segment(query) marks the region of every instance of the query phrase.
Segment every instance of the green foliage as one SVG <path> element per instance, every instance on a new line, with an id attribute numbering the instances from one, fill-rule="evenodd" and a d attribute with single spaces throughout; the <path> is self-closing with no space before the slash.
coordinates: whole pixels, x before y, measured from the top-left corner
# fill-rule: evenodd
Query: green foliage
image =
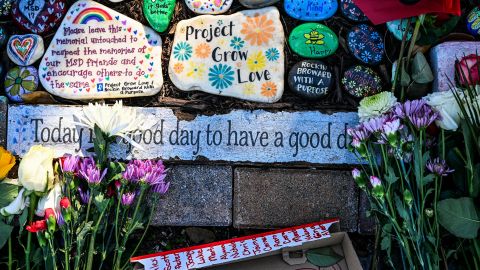
<path id="1" fill-rule="evenodd" d="M 438 203 L 438 212 L 440 224 L 451 233 L 456 236 L 461 238 L 472 239 L 476 238 L 478 235 L 478 231 L 480 227 L 480 221 L 473 199 L 469 197 L 463 197 L 456 199 L 447 199 L 443 200 Z"/>
<path id="2" fill-rule="evenodd" d="M 12 231 L 14 227 L 8 224 L 7 224 L 0 220 L 0 249 L 5 245 L 10 237 Z"/>
<path id="3" fill-rule="evenodd" d="M 0 208 L 2 208 L 10 204 L 17 196 L 19 192 L 19 187 L 15 185 L 8 184 L 0 182 L 0 195 L 1 193 L 0 200 Z"/>
<path id="4" fill-rule="evenodd" d="M 308 260 L 310 263 L 319 267 L 327 267 L 332 266 L 336 264 L 344 258 L 343 256 L 339 255 L 334 251 L 332 247 L 324 247 L 322 248 L 312 249 L 307 251 L 306 256 Z"/>

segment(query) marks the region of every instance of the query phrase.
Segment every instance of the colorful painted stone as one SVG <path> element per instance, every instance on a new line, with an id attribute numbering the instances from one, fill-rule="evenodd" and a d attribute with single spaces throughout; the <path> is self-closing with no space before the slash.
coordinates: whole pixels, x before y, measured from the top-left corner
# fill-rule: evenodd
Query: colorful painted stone
<path id="1" fill-rule="evenodd" d="M 37 90 L 39 84 L 38 82 L 39 80 L 38 73 L 35 67 L 32 66 L 20 67 L 17 66 L 8 71 L 4 82 L 5 90 L 7 96 L 11 101 L 16 102 L 22 102 L 21 95 L 33 92 L 33 91 Z"/>
<path id="2" fill-rule="evenodd" d="M 316 21 L 325 20 L 331 17 L 336 13 L 338 6 L 337 0 L 284 0 L 284 8 L 288 15 L 296 19 L 306 21 Z"/>
<path id="3" fill-rule="evenodd" d="M 7 53 L 11 61 L 20 66 L 28 66 L 33 64 L 43 56 L 44 50 L 44 46 L 43 39 L 41 36 L 33 34 L 27 34 L 25 35 L 14 35 L 9 38 L 7 49 Z"/>
<path id="4" fill-rule="evenodd" d="M 475 36 L 479 36 L 480 34 L 480 7 L 475 7 L 475 8 L 471 10 L 467 17 L 467 28 L 470 33 Z"/>
<path id="5" fill-rule="evenodd" d="M 66 0 L 20 0 L 13 2 L 12 10 L 12 14 L 14 21 L 18 26 L 26 31 L 41 35 L 49 32 L 56 27 L 66 12 Z"/>
<path id="6" fill-rule="evenodd" d="M 136 97 L 153 95 L 160 91 L 163 83 L 161 59 L 162 53 L 162 41 L 159 35 L 152 29 L 109 8 L 93 1 L 77 1 L 71 7 L 51 42 L 39 66 L 40 76 L 40 81 L 46 90 L 52 94 L 71 99 L 95 99 Z"/>
<path id="7" fill-rule="evenodd" d="M 0 16 L 9 16 L 11 13 L 11 11 L 14 0 L 0 0 Z"/>
<path id="8" fill-rule="evenodd" d="M 185 0 L 185 2 L 188 8 L 194 12 L 198 14 L 220 14 L 224 13 L 229 10 L 233 2 L 233 0 Z"/>
<path id="9" fill-rule="evenodd" d="M 377 73 L 371 69 L 371 68 L 359 65 L 357 65 L 348 69 L 344 74 L 341 81 L 343 88 L 351 95 L 357 98 L 361 98 L 375 94 L 382 90 L 382 83 L 381 79 Z"/>
<path id="10" fill-rule="evenodd" d="M 149 23 L 152 27 L 154 29 L 159 32 L 163 32 L 167 29 L 169 25 L 175 9 L 176 0 L 144 0 L 143 5 L 143 12 L 145 17 Z"/>
<path id="11" fill-rule="evenodd" d="M 7 34 L 4 28 L 0 26 L 0 47 L 3 47 L 5 44 L 7 40 Z"/>
<path id="12" fill-rule="evenodd" d="M 327 95 L 333 84 L 333 80 L 331 68 L 321 61 L 315 60 L 303 60 L 293 66 L 288 75 L 288 82 L 289 86 L 296 94 L 309 99 L 318 99 Z"/>
<path id="13" fill-rule="evenodd" d="M 172 81 L 180 90 L 187 91 L 199 90 L 208 93 L 260 102 L 277 102 L 281 97 L 284 90 L 284 31 L 280 19 L 279 11 L 274 6 L 261 9 L 246 10 L 230 15 L 209 16 L 211 15 L 198 16 L 188 20 L 180 21 L 177 26 L 169 64 L 169 75 Z"/>
<path id="14" fill-rule="evenodd" d="M 353 21 L 358 22 L 364 22 L 368 21 L 368 18 L 361 10 L 353 1 L 354 0 L 340 0 L 340 9 L 343 15 L 347 18 Z"/>
<path id="15" fill-rule="evenodd" d="M 260 8 L 272 5 L 280 1 L 278 0 L 239 0 L 240 4 L 248 8 Z"/>
<path id="16" fill-rule="evenodd" d="M 347 41 L 349 49 L 355 57 L 363 63 L 371 65 L 375 65 L 379 63 L 383 60 L 384 52 L 384 42 L 382 36 L 372 27 L 365 24 L 363 24 L 352 27 L 349 32 Z"/>
<path id="17" fill-rule="evenodd" d="M 408 19 L 398 19 L 400 20 L 391 21 L 386 23 L 388 29 L 393 35 L 396 39 L 402 41 L 405 32 L 408 24 Z M 410 40 L 413 34 L 414 25 L 416 20 L 415 18 L 412 18 L 411 22 L 411 26 L 408 33 L 406 37 L 407 40 Z"/>
<path id="18" fill-rule="evenodd" d="M 338 39 L 335 33 L 325 25 L 317 23 L 306 23 L 300 25 L 293 29 L 289 37 L 289 45 L 293 51 L 301 56 L 308 58 L 323 58 L 334 54 L 338 47 Z"/>

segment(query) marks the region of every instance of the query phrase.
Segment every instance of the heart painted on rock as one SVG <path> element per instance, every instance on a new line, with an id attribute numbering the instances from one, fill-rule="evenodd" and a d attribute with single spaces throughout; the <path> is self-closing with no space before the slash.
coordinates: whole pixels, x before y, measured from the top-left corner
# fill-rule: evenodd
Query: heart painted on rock
<path id="1" fill-rule="evenodd" d="M 43 34 L 48 32 L 57 26 L 63 16 L 66 12 L 66 0 L 21 0 L 12 2 L 12 14 L 14 21 L 21 29 L 38 34 Z"/>
<path id="2" fill-rule="evenodd" d="M 32 64 L 38 60 L 43 55 L 44 51 L 43 40 L 40 36 L 31 34 L 25 35 L 13 35 L 9 40 L 7 48 L 7 53 L 10 59 L 16 64 L 22 66 L 27 66 Z"/>
<path id="3" fill-rule="evenodd" d="M 38 16 L 42 11 L 45 5 L 45 1 L 43 0 L 33 0 L 35 1 L 29 0 L 20 0 L 19 3 L 20 11 L 24 16 L 30 23 L 34 24 Z"/>
<path id="4" fill-rule="evenodd" d="M 27 56 L 32 50 L 34 42 L 33 38 L 29 37 L 28 38 L 21 40 L 18 38 L 14 39 L 12 42 L 12 46 L 15 52 L 24 60 L 28 57 Z"/>

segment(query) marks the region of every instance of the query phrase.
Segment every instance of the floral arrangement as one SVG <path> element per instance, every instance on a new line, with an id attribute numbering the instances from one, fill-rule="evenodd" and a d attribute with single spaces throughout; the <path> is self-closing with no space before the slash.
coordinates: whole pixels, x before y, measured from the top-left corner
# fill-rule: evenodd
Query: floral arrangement
<path id="1" fill-rule="evenodd" d="M 162 161 L 142 160 L 131 160 L 128 164 L 108 159 L 109 146 L 118 136 L 129 141 L 129 135 L 141 129 L 143 124 L 143 116 L 137 114 L 133 108 L 123 107 L 121 102 L 111 106 L 91 104 L 84 108 L 78 124 L 94 129 L 94 157 L 82 157 L 65 155 L 55 162 L 53 150 L 39 145 L 33 146 L 20 162 L 18 169 L 18 181 L 6 179 L 1 182 L 0 191 L 8 197 L 0 202 L 0 236 L 0 249 L 7 241 L 9 253 L 8 265 L 9 269 L 23 265 L 28 269 L 38 268 L 49 269 L 123 269 L 129 266 L 129 259 L 136 251 L 146 233 L 160 196 L 168 191 L 169 183 L 165 181 L 167 171 Z M 5 178 L 8 172 L 15 165 L 15 158 L 9 153 L 2 149 L 0 153 L 0 177 Z M 126 246 L 131 234 L 141 229 L 144 233 L 134 248 Z M 12 243 L 14 238 L 18 238 L 19 246 L 24 249 L 25 258 L 14 258 Z M 15 225 L 19 226 L 18 236 L 12 234 Z M 131 140 L 132 145 L 138 146 Z"/>

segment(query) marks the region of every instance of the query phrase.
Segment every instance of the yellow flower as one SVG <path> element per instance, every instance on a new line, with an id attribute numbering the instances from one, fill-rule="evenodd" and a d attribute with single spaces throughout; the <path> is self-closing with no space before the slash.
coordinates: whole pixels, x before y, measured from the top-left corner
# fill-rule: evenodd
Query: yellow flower
<path id="1" fill-rule="evenodd" d="M 186 75 L 189 77 L 195 78 L 197 79 L 202 78 L 205 72 L 205 64 L 201 63 L 190 62 L 189 65 L 189 67 Z"/>
<path id="2" fill-rule="evenodd" d="M 247 65 L 248 67 L 251 72 L 260 71 L 264 69 L 266 64 L 266 57 L 264 56 L 262 51 L 258 51 L 260 52 L 254 53 L 249 57 L 247 59 Z"/>
<path id="3" fill-rule="evenodd" d="M 255 94 L 255 90 L 254 85 L 255 84 L 250 83 L 246 84 L 243 88 L 243 94 L 247 96 L 250 96 Z"/>
<path id="4" fill-rule="evenodd" d="M 0 147 L 0 180 L 5 178 L 8 174 L 9 172 L 15 164 L 16 162 L 15 158 L 10 152 L 6 150 L 2 147 Z"/>

